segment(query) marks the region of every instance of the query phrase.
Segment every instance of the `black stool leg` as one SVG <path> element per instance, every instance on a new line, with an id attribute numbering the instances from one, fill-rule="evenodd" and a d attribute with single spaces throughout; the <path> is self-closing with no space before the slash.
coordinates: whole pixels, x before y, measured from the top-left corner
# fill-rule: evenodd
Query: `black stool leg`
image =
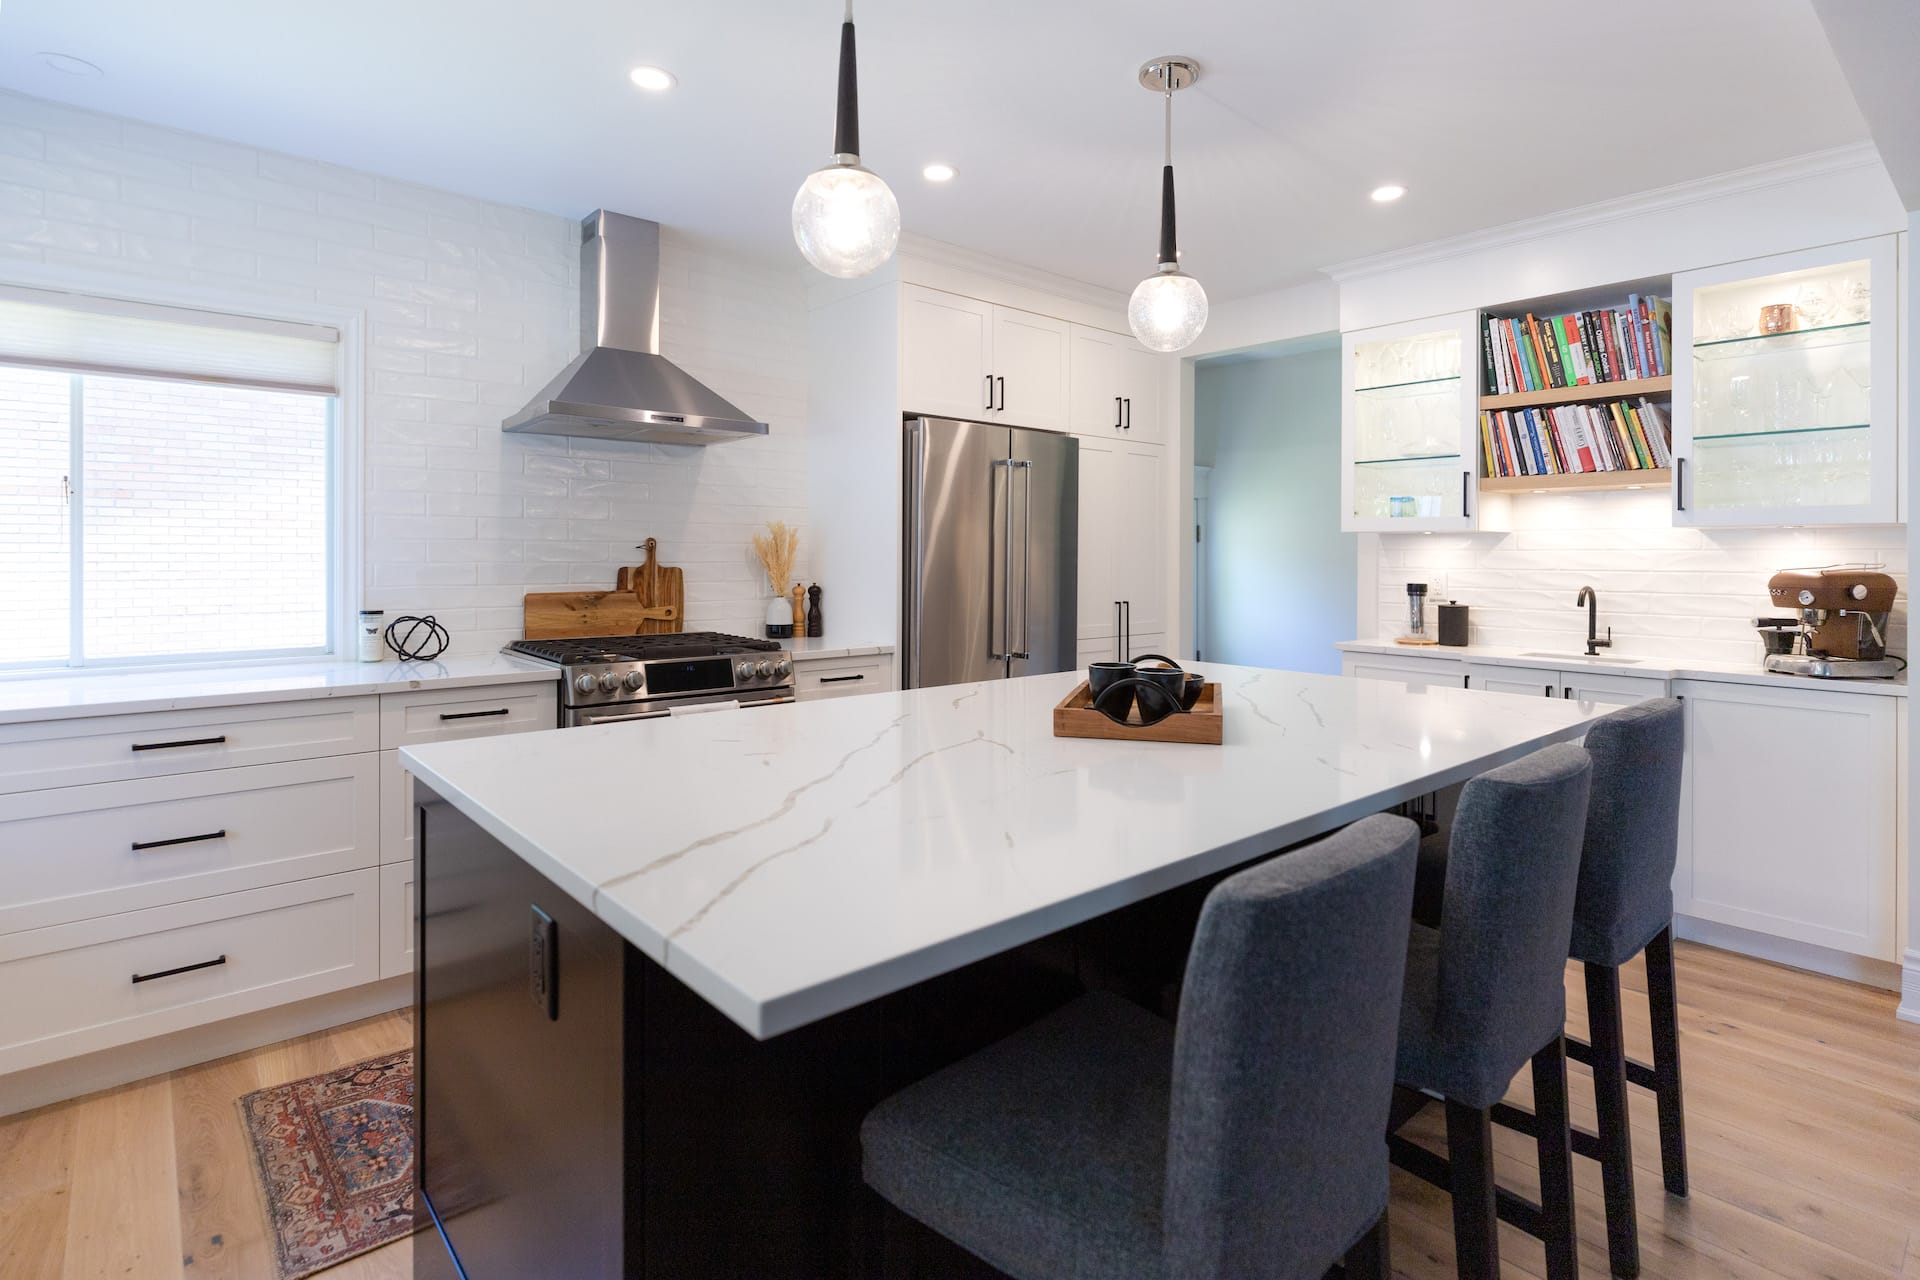
<path id="1" fill-rule="evenodd" d="M 1596 1107 L 1598 1114 L 1599 1161 L 1602 1169 L 1611 1274 L 1624 1280 L 1639 1276 L 1640 1269 L 1620 990 L 1618 967 L 1585 962 L 1584 968 Z"/>
<path id="2" fill-rule="evenodd" d="M 1672 932 L 1670 927 L 1658 934 L 1645 949 L 1648 992 L 1652 1029 L 1657 1108 L 1665 1186 L 1669 1194 L 1685 1197 L 1688 1193 L 1688 1181 Z"/>
<path id="3" fill-rule="evenodd" d="M 1446 1103 L 1449 1166 L 1457 1267 L 1459 1280 L 1499 1280 L 1496 1198 L 1490 1111 L 1450 1101 Z"/>
<path id="4" fill-rule="evenodd" d="M 1547 1280 L 1577 1280 L 1579 1269 L 1572 1173 L 1572 1149 L 1569 1122 L 1564 1038 L 1557 1036 L 1532 1057 L 1536 1139 L 1541 1183 L 1540 1234 L 1545 1245 Z"/>
<path id="5" fill-rule="evenodd" d="M 1350 1280 L 1392 1280 L 1388 1226 L 1388 1212 L 1384 1209 L 1375 1223 L 1346 1253 L 1344 1263 L 1344 1275 Z"/>

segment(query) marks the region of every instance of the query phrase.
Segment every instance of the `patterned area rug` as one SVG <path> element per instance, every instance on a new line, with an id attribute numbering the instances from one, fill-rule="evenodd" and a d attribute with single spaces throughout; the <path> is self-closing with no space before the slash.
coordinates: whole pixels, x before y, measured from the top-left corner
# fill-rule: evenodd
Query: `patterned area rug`
<path id="1" fill-rule="evenodd" d="M 413 1057 L 410 1049 L 244 1096 L 239 1104 L 267 1204 L 281 1280 L 298 1280 L 409 1234 L 413 1228 Z"/>

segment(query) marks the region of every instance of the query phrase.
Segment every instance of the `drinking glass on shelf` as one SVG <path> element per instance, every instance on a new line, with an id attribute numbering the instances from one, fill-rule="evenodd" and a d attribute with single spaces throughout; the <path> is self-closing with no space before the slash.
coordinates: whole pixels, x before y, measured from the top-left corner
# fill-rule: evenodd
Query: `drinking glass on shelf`
<path id="1" fill-rule="evenodd" d="M 1734 431 L 1743 433 L 1753 430 L 1755 422 L 1756 393 L 1751 374 L 1740 373 L 1731 376 L 1728 383 L 1728 405 L 1731 420 L 1729 424 Z"/>
<path id="2" fill-rule="evenodd" d="M 1803 376 L 1784 373 L 1775 377 L 1773 388 L 1773 415 L 1771 425 L 1774 430 L 1797 430 L 1807 425 L 1806 413 L 1807 385 Z"/>
<path id="3" fill-rule="evenodd" d="M 1799 314 L 1801 328 L 1821 328 L 1832 324 L 1838 302 L 1838 298 L 1832 284 L 1828 281 L 1816 279 L 1801 283 L 1794 294 L 1793 305 Z"/>
<path id="4" fill-rule="evenodd" d="M 1869 281 L 1863 277 L 1850 275 L 1841 281 L 1836 291 L 1838 302 L 1836 320 L 1840 323 L 1862 323 L 1870 320 L 1871 308 L 1871 289 Z"/>
<path id="5" fill-rule="evenodd" d="M 1871 362 L 1864 353 L 1842 365 L 1843 370 L 1856 395 L 1857 411 L 1851 420 L 1861 423 L 1869 422 L 1871 415 Z"/>
<path id="6" fill-rule="evenodd" d="M 1837 425 L 1833 415 L 1833 395 L 1838 377 L 1838 372 L 1829 361 L 1822 361 L 1804 371 L 1802 376 L 1806 390 L 1809 425 L 1821 427 Z"/>

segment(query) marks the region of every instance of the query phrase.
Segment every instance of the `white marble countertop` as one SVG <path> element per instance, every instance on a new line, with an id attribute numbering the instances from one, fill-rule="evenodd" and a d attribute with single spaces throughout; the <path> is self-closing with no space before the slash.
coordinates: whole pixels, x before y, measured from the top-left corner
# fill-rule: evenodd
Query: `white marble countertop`
<path id="1" fill-rule="evenodd" d="M 1498 646 L 1409 646 L 1386 640 L 1339 641 L 1335 647 L 1342 651 L 1392 655 L 1431 660 L 1453 660 L 1541 669 L 1570 670 L 1582 669 L 1663 680 L 1688 679 L 1896 697 L 1907 696 L 1906 674 L 1890 679 L 1855 680 L 1814 678 L 1765 671 L 1757 662 L 1743 663 L 1633 655 L 1585 657 L 1582 642 L 1571 642 L 1564 650 L 1530 651 Z"/>
<path id="2" fill-rule="evenodd" d="M 772 1036 L 1215 871 L 1327 831 L 1580 732 L 1605 706 L 1208 664 L 1195 666 L 1224 685 L 1225 744 L 1219 747 L 1054 738 L 1051 709 L 1082 676 L 1074 672 L 644 722 L 404 748 L 403 763 L 426 784 L 754 1036 Z M 663 796 L 639 821 L 630 805 L 574 803 L 571 796 Z"/>
<path id="3" fill-rule="evenodd" d="M 839 658 L 891 654 L 894 648 L 893 644 L 849 645 L 837 639 L 823 637 L 817 638 L 795 637 L 781 640 L 781 647 L 798 662 Z"/>
<path id="4" fill-rule="evenodd" d="M 118 671 L 87 670 L 0 679 L 0 724 L 140 712 L 398 692 L 427 687 L 449 687 L 557 680 L 561 671 L 554 666 L 497 653 L 424 662 L 363 663 L 334 660 L 240 663 Z"/>

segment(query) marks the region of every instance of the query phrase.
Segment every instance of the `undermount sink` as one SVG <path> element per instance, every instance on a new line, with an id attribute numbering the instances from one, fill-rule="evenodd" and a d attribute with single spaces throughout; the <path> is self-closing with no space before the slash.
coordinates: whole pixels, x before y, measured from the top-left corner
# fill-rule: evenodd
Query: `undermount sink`
<path id="1" fill-rule="evenodd" d="M 1632 665 L 1642 661 L 1636 658 L 1559 652 L 1528 651 L 1519 653 L 1519 657 L 1549 659 L 1561 662 L 1593 663 L 1617 665 Z"/>

